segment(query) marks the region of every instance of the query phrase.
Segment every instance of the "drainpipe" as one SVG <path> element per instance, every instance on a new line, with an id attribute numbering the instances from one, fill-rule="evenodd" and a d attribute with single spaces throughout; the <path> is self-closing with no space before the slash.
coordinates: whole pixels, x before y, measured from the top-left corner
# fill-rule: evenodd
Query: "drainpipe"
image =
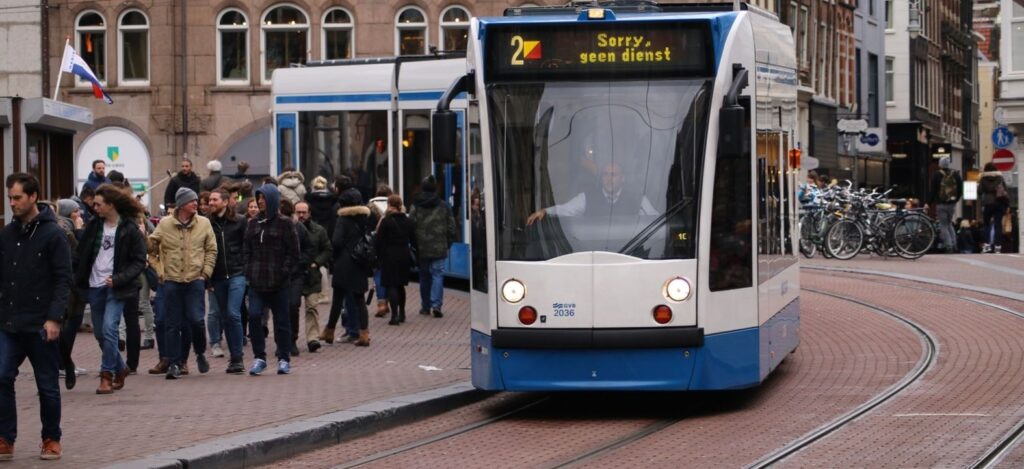
<path id="1" fill-rule="evenodd" d="M 40 18 L 41 46 L 40 48 L 42 69 L 41 72 L 41 96 L 45 97 L 49 88 L 49 81 L 50 77 L 49 68 L 49 0 L 41 0 L 40 5 Z"/>
<path id="2" fill-rule="evenodd" d="M 187 56 L 188 52 L 187 43 L 187 1 L 181 1 L 181 16 L 180 31 L 182 43 L 181 60 L 182 112 L 183 134 L 183 158 L 188 158 L 188 139 L 189 135 L 188 124 L 188 74 Z"/>

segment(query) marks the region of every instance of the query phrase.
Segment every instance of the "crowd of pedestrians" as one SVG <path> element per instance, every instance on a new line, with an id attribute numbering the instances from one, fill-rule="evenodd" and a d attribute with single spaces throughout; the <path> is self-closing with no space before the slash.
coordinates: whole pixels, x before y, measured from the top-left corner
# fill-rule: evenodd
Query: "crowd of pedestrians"
<path id="1" fill-rule="evenodd" d="M 100 355 L 98 395 L 108 395 L 124 388 L 129 376 L 137 373 L 140 349 L 157 348 L 159 360 L 148 372 L 174 381 L 188 375 L 190 353 L 199 374 L 210 371 L 208 356 L 228 356 L 227 374 L 263 375 L 268 367 L 267 340 L 272 334 L 277 375 L 288 375 L 301 344 L 309 354 L 335 342 L 337 322 L 341 321 L 345 340 L 361 347 L 370 345 L 369 303 L 377 296 L 376 315 L 396 327 L 406 321 L 405 292 L 412 266 L 419 267 L 422 314 L 443 317 L 443 265 L 456 235 L 452 210 L 438 195 L 433 177 L 424 180 L 408 214 L 402 198 L 383 185 L 369 201 L 347 175 L 313 178 L 307 190 L 303 174 L 289 169 L 254 186 L 241 172 L 232 177 L 222 175 L 220 161 L 208 163 L 209 176 L 200 179 L 187 159 L 168 183 L 163 199 L 167 214 L 151 220 L 121 173 L 107 173 L 103 160 L 97 160 L 78 196 L 51 204 L 40 199 L 39 180 L 26 173 L 14 173 L 5 180 L 14 220 L 0 231 L 0 458 L 13 459 L 17 420 L 14 386 L 19 367 L 28 358 L 37 386 L 42 424 L 42 459 L 60 459 L 60 375 L 70 391 L 82 371 L 71 358 L 87 306 Z M 330 315 L 322 330 L 317 305 L 322 303 L 324 275 L 331 277 Z M 246 368 L 245 345 L 251 346 L 251 360 Z M 300 331 L 300 315 L 304 316 L 305 331 Z"/>

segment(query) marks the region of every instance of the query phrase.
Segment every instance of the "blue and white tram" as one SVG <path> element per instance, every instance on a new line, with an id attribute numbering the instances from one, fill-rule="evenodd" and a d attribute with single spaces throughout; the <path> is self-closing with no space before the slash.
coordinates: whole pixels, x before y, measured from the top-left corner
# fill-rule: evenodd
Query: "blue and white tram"
<path id="1" fill-rule="evenodd" d="M 271 138 L 270 167 L 275 176 L 289 166 L 302 172 L 308 187 L 316 175 L 323 175 L 330 182 L 335 174 L 350 174 L 366 199 L 373 197 L 377 184 L 387 184 L 409 202 L 418 193 L 421 181 L 428 175 L 435 175 L 445 198 L 453 209 L 460 237 L 451 249 L 445 271 L 448 277 L 469 278 L 468 195 L 466 191 L 465 154 L 464 141 L 458 144 L 458 154 L 446 164 L 435 164 L 431 156 L 429 119 L 431 111 L 452 80 L 465 73 L 465 59 L 439 56 L 411 57 L 343 60 L 318 63 L 305 67 L 276 69 L 272 78 L 272 109 L 274 130 Z M 464 117 L 465 101 L 463 96 L 452 103 L 461 127 Z"/>
<path id="2" fill-rule="evenodd" d="M 799 274 L 796 258 L 794 188 L 797 161 L 790 161 L 790 149 L 796 148 L 796 66 L 791 32 L 771 15 L 752 9 L 728 11 L 683 6 L 603 7 L 596 4 L 575 8 L 509 9 L 504 17 L 473 19 L 464 75 L 449 87 L 432 118 L 435 155 L 453 154 L 459 120 L 447 107 L 452 98 L 466 95 L 471 203 L 472 383 L 488 390 L 695 390 L 744 388 L 760 384 L 799 343 Z"/>

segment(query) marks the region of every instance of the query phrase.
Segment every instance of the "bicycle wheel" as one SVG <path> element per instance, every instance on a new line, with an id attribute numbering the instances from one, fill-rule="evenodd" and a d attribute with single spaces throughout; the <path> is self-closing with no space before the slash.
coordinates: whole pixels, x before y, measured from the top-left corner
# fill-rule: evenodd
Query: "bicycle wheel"
<path id="1" fill-rule="evenodd" d="M 936 233 L 933 223 L 929 218 L 919 214 L 910 214 L 897 221 L 893 228 L 893 243 L 900 256 L 909 259 L 915 259 L 924 255 L 930 248 L 935 241 Z"/>
<path id="2" fill-rule="evenodd" d="M 876 234 L 874 247 L 877 255 L 885 257 L 894 257 L 899 255 L 894 246 L 892 239 L 892 232 L 896 218 L 890 216 L 886 216 L 879 219 L 876 224 Z"/>
<path id="3" fill-rule="evenodd" d="M 807 258 L 813 258 L 817 251 L 817 247 L 814 240 L 814 217 L 809 215 L 803 215 L 800 220 L 800 230 L 799 249 L 802 255 Z"/>
<path id="4" fill-rule="evenodd" d="M 859 224 L 852 220 L 846 219 L 838 221 L 831 226 L 826 234 L 824 242 L 824 250 L 834 257 L 843 260 L 851 259 L 859 253 L 863 245 L 864 239 L 864 234 Z"/>

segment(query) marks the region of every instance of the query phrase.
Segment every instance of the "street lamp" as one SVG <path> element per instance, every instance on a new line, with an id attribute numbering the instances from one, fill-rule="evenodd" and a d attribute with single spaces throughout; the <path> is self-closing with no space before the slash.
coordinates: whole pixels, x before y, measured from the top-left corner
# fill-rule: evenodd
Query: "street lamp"
<path id="1" fill-rule="evenodd" d="M 921 17 L 922 13 L 921 9 L 920 0 L 908 0 L 908 20 L 907 31 L 912 39 L 916 38 L 921 33 Z"/>

